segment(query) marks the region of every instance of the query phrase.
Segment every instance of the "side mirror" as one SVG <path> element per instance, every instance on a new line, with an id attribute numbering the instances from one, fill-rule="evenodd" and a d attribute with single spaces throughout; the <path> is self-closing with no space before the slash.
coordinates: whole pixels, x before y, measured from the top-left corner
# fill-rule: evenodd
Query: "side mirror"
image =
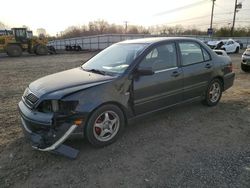
<path id="1" fill-rule="evenodd" d="M 137 74 L 143 76 L 149 75 L 153 75 L 154 73 L 154 72 L 151 67 L 138 67 L 136 71 Z"/>

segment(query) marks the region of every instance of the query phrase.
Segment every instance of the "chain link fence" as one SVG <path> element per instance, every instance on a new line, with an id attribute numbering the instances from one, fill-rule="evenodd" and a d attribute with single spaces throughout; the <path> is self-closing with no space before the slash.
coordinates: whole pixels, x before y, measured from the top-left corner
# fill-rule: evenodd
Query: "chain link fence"
<path id="1" fill-rule="evenodd" d="M 172 36 L 156 35 L 151 35 L 145 34 L 147 35 L 139 34 L 106 34 L 104 35 L 99 35 L 83 37 L 70 38 L 66 39 L 61 39 L 50 41 L 49 41 L 48 45 L 53 46 L 57 50 L 65 50 L 67 45 L 68 46 L 80 46 L 81 50 L 91 50 L 89 51 L 97 50 L 101 50 L 115 43 L 126 40 L 150 37 L 172 37 Z M 193 35 L 190 35 L 186 36 L 179 36 L 181 37 L 190 37 L 199 39 L 205 42 L 207 41 L 216 40 L 225 40 L 230 38 L 228 37 L 218 37 L 220 38 L 215 37 L 203 36 Z M 239 41 L 243 44 L 243 48 L 250 44 L 250 37 L 235 37 L 231 39 L 233 39 Z M 174 37 L 179 37 L 177 36 L 173 36 Z"/>

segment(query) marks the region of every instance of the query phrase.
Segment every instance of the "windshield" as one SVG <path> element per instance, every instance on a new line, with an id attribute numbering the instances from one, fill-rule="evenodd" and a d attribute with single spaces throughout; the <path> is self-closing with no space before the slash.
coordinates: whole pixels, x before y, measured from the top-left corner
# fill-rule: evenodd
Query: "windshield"
<path id="1" fill-rule="evenodd" d="M 82 67 L 84 70 L 98 73 L 115 74 L 122 74 L 140 53 L 145 48 L 146 44 L 135 44 L 122 43 L 118 44 L 115 44 L 107 48 L 101 52 L 85 63 Z"/>

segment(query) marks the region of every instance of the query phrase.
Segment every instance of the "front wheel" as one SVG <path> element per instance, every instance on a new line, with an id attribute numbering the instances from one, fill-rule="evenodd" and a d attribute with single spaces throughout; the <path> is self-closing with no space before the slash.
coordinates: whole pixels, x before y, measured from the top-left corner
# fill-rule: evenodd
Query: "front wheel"
<path id="1" fill-rule="evenodd" d="M 239 47 L 237 47 L 235 51 L 235 53 L 239 53 Z"/>
<path id="2" fill-rule="evenodd" d="M 205 105 L 209 106 L 213 106 L 217 105 L 217 104 L 220 100 L 222 93 L 223 88 L 222 87 L 222 83 L 219 79 L 215 79 L 211 81 L 207 89 L 205 94 L 205 98 L 203 102 Z"/>
<path id="3" fill-rule="evenodd" d="M 93 145 L 97 147 L 102 147 L 110 144 L 116 141 L 123 131 L 124 130 L 125 122 L 124 114 L 123 113 L 119 107 L 111 104 L 107 104 L 109 105 L 104 105 L 99 108 L 93 112 L 88 121 L 86 124 L 85 131 L 85 136 L 89 142 Z"/>
<path id="4" fill-rule="evenodd" d="M 47 55 L 48 54 L 48 50 L 47 46 L 41 44 L 37 45 L 34 49 L 34 52 L 38 55 Z"/>

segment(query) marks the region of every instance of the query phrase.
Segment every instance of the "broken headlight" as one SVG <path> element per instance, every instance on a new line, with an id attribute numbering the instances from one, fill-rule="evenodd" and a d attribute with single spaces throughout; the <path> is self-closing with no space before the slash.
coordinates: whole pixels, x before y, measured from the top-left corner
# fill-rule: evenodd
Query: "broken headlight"
<path id="1" fill-rule="evenodd" d="M 53 100 L 44 100 L 43 103 L 42 101 L 38 107 L 38 111 L 46 113 L 52 112 L 56 112 L 64 114 L 73 113 L 76 108 L 78 104 L 78 101 L 71 101 Z"/>

